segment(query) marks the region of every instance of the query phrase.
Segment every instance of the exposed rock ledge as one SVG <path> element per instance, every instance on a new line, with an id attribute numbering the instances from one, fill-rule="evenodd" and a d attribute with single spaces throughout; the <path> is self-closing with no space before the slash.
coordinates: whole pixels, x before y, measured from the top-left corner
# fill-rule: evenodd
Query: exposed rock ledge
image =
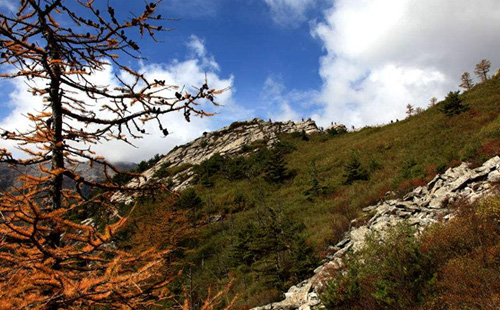
<path id="1" fill-rule="evenodd" d="M 127 185 L 130 186 L 136 186 L 144 184 L 148 180 L 152 178 L 156 171 L 164 165 L 169 168 L 176 167 L 185 164 L 190 164 L 194 165 L 199 164 L 218 153 L 221 155 L 232 156 L 240 154 L 244 145 L 249 145 L 255 141 L 264 140 L 269 147 L 278 141 L 278 134 L 283 133 L 304 132 L 308 134 L 320 132 L 315 122 L 310 119 L 302 122 L 293 123 L 293 121 L 281 122 L 273 122 L 256 119 L 244 122 L 236 122 L 217 131 L 205 133 L 200 137 L 193 141 L 184 145 L 177 147 L 164 157 L 154 166 L 143 173 L 144 178 L 139 181 L 135 180 Z M 190 177 L 181 181 L 174 176 L 171 180 L 173 184 L 172 189 L 177 191 L 182 190 L 189 186 Z M 128 203 L 132 201 L 132 197 L 118 193 L 112 199 L 116 201 Z M 182 172 L 189 174 L 193 172 L 187 170 Z"/>
<path id="2" fill-rule="evenodd" d="M 449 219 L 452 215 L 447 207 L 449 203 L 459 199 L 466 199 L 472 202 L 480 198 L 492 194 L 494 190 L 493 184 L 500 182 L 500 158 L 497 156 L 487 161 L 480 167 L 473 169 L 469 169 L 467 163 L 462 163 L 459 167 L 449 169 L 441 175 L 437 176 L 425 186 L 417 188 L 402 199 L 386 200 L 362 209 L 369 214 L 374 214 L 366 224 L 352 229 L 346 233 L 346 237 L 336 245 L 329 248 L 328 261 L 314 271 L 314 276 L 290 288 L 282 301 L 255 308 L 251 310 L 289 310 L 293 309 L 306 310 L 322 307 L 318 292 L 323 284 L 321 280 L 327 270 L 338 269 L 342 268 L 344 258 L 349 251 L 355 251 L 363 246 L 367 232 L 380 232 L 382 238 L 387 229 L 403 221 L 407 221 L 421 231 L 428 225 L 437 222 L 439 218 Z"/>

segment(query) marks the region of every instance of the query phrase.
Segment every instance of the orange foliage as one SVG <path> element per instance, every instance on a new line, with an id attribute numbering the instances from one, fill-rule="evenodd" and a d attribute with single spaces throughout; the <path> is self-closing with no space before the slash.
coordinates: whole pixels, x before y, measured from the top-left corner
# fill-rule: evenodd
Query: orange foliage
<path id="1" fill-rule="evenodd" d="M 431 227 L 421 238 L 420 250 L 430 255 L 438 271 L 436 298 L 428 305 L 427 309 L 500 309 L 500 228 L 498 224 L 500 219 L 500 200 L 496 198 L 490 198 L 478 205 L 471 206 L 463 202 L 458 202 L 459 208 L 457 216 L 448 222 Z"/>
<path id="2" fill-rule="evenodd" d="M 72 222 L 65 219 L 72 208 L 68 207 L 52 210 L 42 203 L 48 191 L 33 181 L 27 183 L 16 192 L 4 193 L 0 207 L 0 212 L 3 217 L 0 226 L 0 235 L 3 236 L 0 242 L 0 309 L 48 309 L 48 305 L 66 309 L 79 309 L 99 305 L 113 305 L 113 308 L 126 307 L 127 305 L 146 306 L 152 305 L 171 296 L 165 286 L 175 278 L 177 274 L 165 272 L 168 268 L 166 260 L 174 245 L 168 247 L 160 251 L 149 249 L 133 254 L 116 250 L 110 242 L 114 234 L 125 224 L 126 218 L 120 219 L 98 231 L 94 226 Z M 144 293 L 155 289 L 155 298 L 144 298 Z M 64 204 L 77 197 L 67 194 Z"/>
<path id="3" fill-rule="evenodd" d="M 33 96 L 42 96 L 43 110 L 28 114 L 29 128 L 25 131 L 0 130 L 0 138 L 16 142 L 27 158 L 21 160 L 5 149 L 0 149 L 0 163 L 7 163 L 14 167 L 29 167 L 30 173 L 21 178 L 22 186 L 0 194 L 0 309 L 126 309 L 149 308 L 173 296 L 167 287 L 178 275 L 170 256 L 181 240 L 191 233 L 183 215 L 165 209 L 153 215 L 169 219 L 173 226 L 163 227 L 156 222 L 150 227 L 140 227 L 151 240 L 148 245 L 156 245 L 154 239 L 169 239 L 160 250 L 149 246 L 139 239 L 133 242 L 141 245 L 133 254 L 116 249 L 113 238 L 126 224 L 130 214 L 123 214 L 112 198 L 118 191 L 134 198 L 166 191 L 163 185 L 154 183 L 133 187 L 127 187 L 113 182 L 112 174 L 122 172 L 92 150 L 93 145 L 111 140 L 118 140 L 131 144 L 129 139 L 142 137 L 146 133 L 140 122 L 154 120 L 163 134 L 169 135 L 159 116 L 180 110 L 188 122 L 193 115 L 199 117 L 213 115 L 199 108 L 200 99 L 216 106 L 215 95 L 221 93 L 209 88 L 207 81 L 188 96 L 176 93 L 174 98 L 165 97 L 165 92 L 177 88 L 157 79 L 150 81 L 143 73 L 132 70 L 117 59 L 117 54 L 139 58 L 139 45 L 128 37 L 128 31 L 134 29 L 153 39 L 163 26 L 157 24 L 163 20 L 155 11 L 162 0 L 146 3 L 144 11 L 131 13 L 132 17 L 119 22 L 112 6 L 103 4 L 107 11 L 101 13 L 91 1 L 40 1 L 20 0 L 16 12 L 0 13 L 0 61 L 3 78 L 21 78 L 28 85 Z M 117 77 L 119 86 L 112 89 L 88 80 L 91 73 L 106 70 L 111 62 L 117 69 L 130 75 L 126 82 Z M 81 175 L 74 166 L 83 162 L 102 167 L 105 181 L 94 181 Z M 76 219 L 77 210 L 105 210 L 104 221 L 97 223 Z M 213 307 L 222 292 L 208 299 L 204 309 Z M 130 108 L 134 103 L 137 107 L 132 113 Z M 87 96 L 83 101 L 78 95 Z"/>

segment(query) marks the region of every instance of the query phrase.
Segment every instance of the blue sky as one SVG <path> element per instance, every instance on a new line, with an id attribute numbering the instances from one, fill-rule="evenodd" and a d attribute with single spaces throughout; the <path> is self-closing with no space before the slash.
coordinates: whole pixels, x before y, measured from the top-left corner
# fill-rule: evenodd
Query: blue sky
<path id="1" fill-rule="evenodd" d="M 209 72 L 209 83 L 218 87 L 232 86 L 232 90 L 219 98 L 225 107 L 218 109 L 219 115 L 187 124 L 176 114 L 168 117 L 173 135 L 165 139 L 154 133 L 136 142 L 137 148 L 118 145 L 97 145 L 97 150 L 114 160 L 141 160 L 158 153 L 167 153 L 173 146 L 193 140 L 204 131 L 217 129 L 234 121 L 257 117 L 276 120 L 298 120 L 311 117 L 322 127 L 334 122 L 357 126 L 384 124 L 403 116 L 407 103 L 425 108 L 431 97 L 443 98 L 448 91 L 458 89 L 460 76 L 465 70 L 473 73 L 474 65 L 484 58 L 492 60 L 492 74 L 499 66 L 500 0 L 475 0 L 473 7 L 468 0 L 170 0 L 163 3 L 159 10 L 164 17 L 181 18 L 176 22 L 167 22 L 164 27 L 174 27 L 175 31 L 161 34 L 162 43 L 141 40 L 143 56 L 147 57 L 148 61 L 132 63 L 135 67 L 179 85 L 196 85 L 202 82 L 205 72 Z M 0 88 L 5 98 L 0 101 L 0 128 L 13 128 L 24 122 L 21 115 L 33 107 L 23 81 L 0 81 Z M 130 1 L 112 0 L 119 14 L 128 15 L 128 11 L 145 6 L 143 1 Z M 0 9 L 5 11 L 13 8 L 14 0 L 0 0 Z M 104 72 L 99 78 L 112 84 L 112 72 Z"/>

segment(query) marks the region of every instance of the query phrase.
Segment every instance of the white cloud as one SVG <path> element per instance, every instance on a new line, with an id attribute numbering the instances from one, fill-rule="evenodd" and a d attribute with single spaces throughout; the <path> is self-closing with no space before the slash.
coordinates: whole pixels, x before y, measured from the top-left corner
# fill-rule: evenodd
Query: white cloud
<path id="1" fill-rule="evenodd" d="M 320 74 L 324 82 L 319 100 L 324 106 L 315 116 L 323 125 L 335 120 L 355 125 L 376 124 L 403 117 L 406 104 L 410 103 L 424 108 L 432 96 L 443 98 L 448 91 L 458 89 L 460 75 L 465 71 L 472 72 L 475 64 L 483 58 L 490 59 L 495 66 L 500 60 L 496 53 L 500 48 L 498 37 L 500 30 L 500 2 L 496 0 L 478 0 L 473 3 L 465 0 L 338 0 L 333 3 L 331 8 L 325 12 L 324 21 L 313 25 L 312 34 L 322 41 L 326 55 L 320 59 Z"/>
<path id="2" fill-rule="evenodd" d="M 292 120 L 297 120 L 300 116 L 291 108 L 289 100 L 285 97 L 284 93 L 285 87 L 283 83 L 282 78 L 278 76 L 268 76 L 265 81 L 261 96 L 262 99 L 266 101 L 268 108 L 273 107 L 273 109 L 269 109 L 269 111 L 267 116 L 273 120 L 283 121 Z"/>
<path id="3" fill-rule="evenodd" d="M 288 26 L 297 27 L 301 22 L 305 21 L 306 17 L 306 13 L 309 8 L 314 4 L 315 0 L 264 0 L 269 7 L 271 11 L 273 18 L 274 22 L 284 26 Z"/>
<path id="4" fill-rule="evenodd" d="M 202 61 L 202 67 L 212 70 L 216 71 L 220 70 L 218 63 L 216 61 L 214 56 L 208 53 L 206 49 L 204 40 L 200 38 L 195 35 L 191 35 L 187 44 L 187 46 L 191 52 L 191 57 Z"/>
<path id="5" fill-rule="evenodd" d="M 279 121 L 285 121 L 292 120 L 296 121 L 302 118 L 306 114 L 305 110 L 310 107 L 310 102 L 316 100 L 315 97 L 319 94 L 314 91 L 301 91 L 295 90 L 287 91 L 283 79 L 280 75 L 269 75 L 266 79 L 264 83 L 260 97 L 262 101 L 266 104 L 265 108 L 267 113 L 266 117 Z"/>
<path id="6" fill-rule="evenodd" d="M 163 118 L 163 122 L 171 134 L 164 138 L 159 130 L 157 123 L 150 122 L 145 124 L 144 128 L 148 134 L 142 139 L 133 141 L 137 148 L 128 145 L 119 141 L 104 142 L 92 148 L 112 161 L 138 161 L 146 159 L 157 153 L 166 153 L 176 145 L 180 145 L 188 142 L 201 135 L 203 131 L 217 129 L 220 117 L 216 116 L 205 118 L 192 117 L 191 122 L 187 123 L 181 113 L 175 113 L 166 114 Z M 204 83 L 206 74 L 210 88 L 221 89 L 233 86 L 234 77 L 230 76 L 226 78 L 221 77 L 218 72 L 218 65 L 212 56 L 208 55 L 200 39 L 192 37 L 188 45 L 191 50 L 191 57 L 183 61 L 175 60 L 170 63 L 144 65 L 137 71 L 146 72 L 150 79 L 165 80 L 167 85 L 176 85 L 190 89 L 191 85 L 200 86 Z M 33 98 L 23 80 L 17 79 L 12 82 L 14 89 L 10 94 L 7 105 L 12 108 L 10 114 L 0 121 L 0 127 L 8 130 L 25 129 L 28 123 L 24 115 L 31 111 L 39 111 L 44 108 L 40 98 Z M 233 103 L 231 90 L 217 96 L 217 102 L 226 106 L 221 108 L 203 106 L 207 111 L 227 113 L 224 110 L 245 114 L 244 110 Z M 111 88 L 118 84 L 112 68 L 108 68 L 92 76 L 93 81 L 100 85 L 107 85 Z M 9 150 L 13 150 L 14 144 L 2 140 L 2 147 L 8 147 Z M 83 94 L 76 94 L 75 96 L 90 102 Z M 126 74 L 120 74 L 120 78 L 127 79 Z M 21 156 L 21 152 L 15 151 L 14 155 Z M 165 93 L 166 97 L 175 97 L 171 94 Z M 99 105 L 93 108 L 98 111 Z"/>

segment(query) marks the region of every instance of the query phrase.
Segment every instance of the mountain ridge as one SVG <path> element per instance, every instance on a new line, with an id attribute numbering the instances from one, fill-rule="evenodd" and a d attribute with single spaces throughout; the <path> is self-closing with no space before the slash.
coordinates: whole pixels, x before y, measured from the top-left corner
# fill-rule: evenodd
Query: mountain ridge
<path id="1" fill-rule="evenodd" d="M 247 121 L 238 121 L 222 128 L 211 132 L 204 132 L 203 135 L 190 142 L 174 148 L 168 154 L 163 156 L 159 161 L 150 168 L 143 172 L 141 178 L 131 181 L 127 186 L 136 186 L 141 185 L 153 179 L 160 181 L 165 178 L 157 174 L 160 169 L 170 169 L 182 167 L 174 175 L 168 177 L 169 188 L 175 191 L 181 191 L 187 188 L 190 184 L 193 175 L 191 167 L 194 165 L 199 164 L 209 159 L 216 154 L 223 156 L 244 156 L 255 150 L 252 146 L 252 144 L 264 141 L 259 147 L 270 147 L 279 141 L 278 135 L 284 133 L 297 133 L 307 135 L 321 132 L 314 121 L 310 119 L 304 121 L 298 122 L 289 121 L 285 122 L 277 122 L 267 121 L 257 118 Z M 133 200 L 129 197 L 119 194 L 112 198 L 117 201 L 129 203 Z M 186 174 L 185 178 L 180 179 L 179 174 Z M 346 129 L 344 125 L 334 125 L 337 127 Z M 182 169 L 183 164 L 186 169 Z"/>

